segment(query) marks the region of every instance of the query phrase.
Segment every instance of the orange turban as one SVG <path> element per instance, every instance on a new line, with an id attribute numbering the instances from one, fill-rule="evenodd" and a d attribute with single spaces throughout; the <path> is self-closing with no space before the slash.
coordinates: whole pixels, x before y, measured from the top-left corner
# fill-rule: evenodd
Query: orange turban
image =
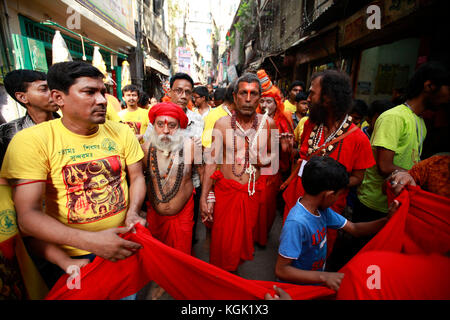
<path id="1" fill-rule="evenodd" d="M 284 111 L 284 105 L 282 101 L 280 89 L 272 83 L 271 79 L 270 79 L 265 70 L 262 69 L 257 71 L 257 75 L 261 83 L 262 91 L 261 97 L 271 97 L 274 99 L 277 106 L 277 110 L 275 114 L 274 119 L 278 127 L 281 128 L 281 121 L 283 117 L 289 125 L 289 131 L 293 131 L 293 124 L 292 117 L 290 113 Z M 259 105 L 256 112 L 263 113 Z M 285 132 L 285 128 L 282 132 Z"/>
<path id="2" fill-rule="evenodd" d="M 181 128 L 184 129 L 187 127 L 188 122 L 188 118 L 182 108 L 176 104 L 169 102 L 162 102 L 164 103 L 159 103 L 155 105 L 150 109 L 149 114 L 149 120 L 153 125 L 156 117 L 161 116 L 168 116 L 177 119 Z"/>

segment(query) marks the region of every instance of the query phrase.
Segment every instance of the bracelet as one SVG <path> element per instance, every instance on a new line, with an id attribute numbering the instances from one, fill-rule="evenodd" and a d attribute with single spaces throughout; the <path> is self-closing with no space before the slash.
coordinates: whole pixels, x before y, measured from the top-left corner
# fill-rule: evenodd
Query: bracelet
<path id="1" fill-rule="evenodd" d="M 210 191 L 207 197 L 207 198 L 206 202 L 208 203 L 212 203 L 216 202 L 215 195 L 213 191 Z"/>

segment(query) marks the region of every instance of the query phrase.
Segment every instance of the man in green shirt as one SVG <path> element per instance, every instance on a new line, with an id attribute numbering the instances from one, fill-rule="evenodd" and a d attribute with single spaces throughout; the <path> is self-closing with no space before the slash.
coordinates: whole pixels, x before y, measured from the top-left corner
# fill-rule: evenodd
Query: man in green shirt
<path id="1" fill-rule="evenodd" d="M 382 186 L 386 178 L 395 172 L 408 170 L 416 163 L 420 161 L 423 143 L 425 139 L 427 131 L 424 120 L 421 116 L 425 110 L 450 102 L 450 73 L 440 63 L 430 62 L 421 66 L 415 73 L 408 84 L 406 102 L 381 114 L 377 120 L 371 139 L 372 148 L 377 164 L 366 170 L 363 182 L 358 191 L 358 198 L 360 202 L 355 208 L 353 219 L 357 221 L 371 221 L 387 215 L 388 211 L 387 197 L 382 191 Z"/>

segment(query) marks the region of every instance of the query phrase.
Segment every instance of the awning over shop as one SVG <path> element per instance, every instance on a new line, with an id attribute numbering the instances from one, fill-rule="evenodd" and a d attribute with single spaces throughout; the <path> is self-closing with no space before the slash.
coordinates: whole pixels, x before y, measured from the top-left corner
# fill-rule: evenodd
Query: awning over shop
<path id="1" fill-rule="evenodd" d="M 166 76 L 170 76 L 170 72 L 168 68 L 163 64 L 159 61 L 151 57 L 147 56 L 145 58 L 145 66 L 148 67 L 149 67 L 157 71 Z"/>

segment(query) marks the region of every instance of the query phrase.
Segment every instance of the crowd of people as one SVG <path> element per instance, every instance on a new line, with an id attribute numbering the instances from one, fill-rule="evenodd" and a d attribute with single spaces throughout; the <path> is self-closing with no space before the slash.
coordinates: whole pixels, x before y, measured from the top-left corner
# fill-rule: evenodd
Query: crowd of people
<path id="1" fill-rule="evenodd" d="M 126 259 L 140 249 L 140 244 L 123 239 L 120 235 L 133 230 L 138 223 L 148 228 L 155 239 L 190 256 L 197 238 L 196 229 L 204 227 L 209 243 L 209 263 L 230 272 L 239 274 L 239 266 L 254 257 L 255 244 L 265 247 L 277 213 L 284 218 L 274 274 L 279 281 L 300 284 L 319 284 L 338 291 L 343 275 L 337 271 L 355 255 L 386 223 L 395 212 L 399 203 L 388 204 L 385 188 L 390 187 L 398 194 L 405 185 L 419 185 L 425 190 L 449 197 L 449 154 L 440 154 L 420 161 L 427 130 L 422 114 L 438 106 L 450 103 L 450 73 L 439 63 L 431 62 L 421 65 L 410 80 L 403 97 L 394 101 L 377 100 L 368 105 L 365 101 L 354 99 L 349 75 L 341 71 L 327 70 L 313 74 L 309 86 L 301 81 L 293 81 L 284 95 L 264 70 L 244 74 L 225 88 L 196 84 L 188 74 L 176 72 L 164 86 L 165 97 L 158 101 L 133 84 L 122 87 L 123 103 L 106 91 L 101 71 L 86 62 L 65 62 L 52 65 L 47 74 L 31 70 L 15 70 L 6 75 L 4 82 L 8 94 L 27 110 L 25 117 L 0 125 L 1 192 L 0 247 L 0 298 L 32 299 L 29 280 L 21 274 L 22 258 L 15 249 L 22 244 L 46 286 L 51 289 L 60 276 L 87 265 L 97 256 L 112 261 Z M 158 287 L 151 294 L 157 300 L 165 290 Z M 287 297 L 279 288 L 278 297 Z M 135 294 L 123 299 L 136 299 Z"/>

